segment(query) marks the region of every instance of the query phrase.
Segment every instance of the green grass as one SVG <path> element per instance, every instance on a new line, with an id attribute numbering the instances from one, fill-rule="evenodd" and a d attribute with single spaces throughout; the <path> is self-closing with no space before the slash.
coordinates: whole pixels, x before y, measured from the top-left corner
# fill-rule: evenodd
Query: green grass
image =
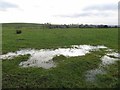
<path id="1" fill-rule="evenodd" d="M 19 67 L 19 63 L 28 59 L 28 55 L 16 57 L 15 59 L 9 60 L 3 60 L 2 65 L 3 69 L 1 70 L 3 71 L 2 80 L 3 88 L 97 88 L 95 87 L 102 88 L 106 88 L 118 87 L 118 76 L 116 76 L 118 67 L 116 64 L 114 64 L 106 68 L 107 72 L 107 75 L 102 76 L 98 75 L 98 80 L 94 83 L 90 83 L 85 81 L 85 74 L 87 70 L 98 68 L 98 67 L 101 62 L 99 55 L 100 55 L 104 56 L 105 52 L 104 50 L 100 50 L 100 51 L 93 52 L 85 56 L 77 57 L 67 58 L 63 56 L 58 56 L 54 57 L 53 61 L 57 64 L 57 67 L 49 69 L 37 68 L 21 68 Z M 22 30 L 22 34 L 18 35 L 16 35 L 16 28 L 15 30 L 16 25 L 11 26 L 9 25 L 7 26 L 3 25 L 3 53 L 5 53 L 18 50 L 22 48 L 34 48 L 38 49 L 47 48 L 55 48 L 67 46 L 68 47 L 71 45 L 85 45 L 83 44 L 92 45 L 104 45 L 110 48 L 117 50 L 118 48 L 118 29 L 116 28 L 103 28 L 99 29 L 95 28 L 79 28 L 59 29 L 49 29 L 45 28 L 44 30 L 41 28 L 32 28 L 24 27 L 20 30 Z"/>
<path id="2" fill-rule="evenodd" d="M 3 27 L 3 53 L 5 53 L 11 51 L 15 51 L 21 48 L 35 48 L 39 49 L 44 48 L 56 48 L 64 46 L 75 45 L 75 44 L 80 45 L 84 44 L 97 45 L 103 45 L 107 46 L 111 48 L 118 49 L 118 29 L 114 28 L 107 28 L 109 29 L 103 28 L 105 29 L 88 28 L 81 29 L 77 28 L 61 29 L 44 29 L 46 30 L 40 29 L 36 29 L 22 28 L 22 32 L 24 32 L 20 35 L 18 35 L 16 34 L 16 30 L 13 26 L 13 28 L 5 27 Z"/>

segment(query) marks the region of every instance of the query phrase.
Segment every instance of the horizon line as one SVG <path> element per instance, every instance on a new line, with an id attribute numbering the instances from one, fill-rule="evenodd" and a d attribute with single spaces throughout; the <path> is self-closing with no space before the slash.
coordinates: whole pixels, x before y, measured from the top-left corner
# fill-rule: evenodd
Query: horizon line
<path id="1" fill-rule="evenodd" d="M 89 24 L 87 23 L 85 24 L 81 23 L 77 23 L 65 24 L 66 23 L 62 24 L 63 23 L 60 24 L 47 22 L 43 23 L 36 23 L 32 22 L 34 23 L 30 22 L 3 22 L 5 23 L 0 23 L 1 24 L 28 24 L 26 23 L 31 24 L 46 24 L 59 25 L 105 25 L 112 26 L 110 25 L 117 26 L 119 25 L 117 24 L 110 24 L 112 25 L 108 24 L 102 24 L 104 23 L 98 24 L 91 24 L 93 23 Z"/>

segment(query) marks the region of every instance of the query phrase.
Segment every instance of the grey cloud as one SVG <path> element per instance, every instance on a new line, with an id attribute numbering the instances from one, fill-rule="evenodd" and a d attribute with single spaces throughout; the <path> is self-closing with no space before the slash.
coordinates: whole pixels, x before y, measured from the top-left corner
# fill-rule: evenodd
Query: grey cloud
<path id="1" fill-rule="evenodd" d="M 104 11 L 113 11 L 118 9 L 118 5 L 114 3 L 112 4 L 113 3 L 109 4 L 101 4 L 97 5 L 89 6 L 83 9 L 83 10 L 88 11 L 94 10 L 101 11 L 101 10 Z"/>
<path id="2" fill-rule="evenodd" d="M 86 12 L 88 13 L 84 13 L 73 15 L 73 17 L 81 17 L 94 16 L 103 16 L 101 17 L 111 16 L 109 14 L 105 13 L 96 13 Z"/>
<path id="3" fill-rule="evenodd" d="M 8 2 L 2 1 L 0 1 L 0 11 L 5 11 L 9 8 L 18 8 L 18 6 L 14 4 Z"/>
<path id="4" fill-rule="evenodd" d="M 81 10 L 83 11 L 80 13 L 68 15 L 56 15 L 59 17 L 69 18 L 73 18 L 86 17 L 90 17 L 88 16 L 92 17 L 90 16 L 104 17 L 112 16 L 114 14 L 110 12 L 113 11 L 111 12 L 116 12 L 117 8 L 118 10 L 118 5 L 114 3 L 115 4 L 109 4 L 111 3 L 107 4 L 101 4 L 97 5 L 89 6 Z M 97 12 L 94 12 L 95 9 Z"/>
<path id="5" fill-rule="evenodd" d="M 84 12 L 82 13 L 70 15 L 55 15 L 59 17 L 69 18 L 73 18 L 86 17 L 93 16 L 106 17 L 111 15 L 108 13 L 103 13 L 99 12 L 101 13 L 88 12 Z"/>

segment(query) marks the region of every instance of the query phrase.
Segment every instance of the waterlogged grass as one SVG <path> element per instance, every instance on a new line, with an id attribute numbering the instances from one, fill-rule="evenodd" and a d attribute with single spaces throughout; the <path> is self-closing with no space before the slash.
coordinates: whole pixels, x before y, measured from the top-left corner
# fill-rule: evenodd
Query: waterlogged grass
<path id="1" fill-rule="evenodd" d="M 18 66 L 21 61 L 26 60 L 27 60 L 28 56 L 24 56 L 18 57 L 13 60 L 4 60 L 3 63 L 3 88 L 18 88 L 18 87 L 22 88 L 22 87 L 26 88 L 27 87 L 32 88 L 36 87 L 35 88 L 39 87 L 40 88 L 47 88 L 51 87 L 56 88 L 54 87 L 65 88 L 73 88 L 77 87 L 81 88 L 82 87 L 86 87 L 86 84 L 84 74 L 86 71 L 92 69 L 97 68 L 98 64 L 101 62 L 98 57 L 96 57 L 92 54 L 88 54 L 84 57 L 85 56 L 81 57 L 66 58 L 62 58 L 65 60 L 60 61 L 58 65 L 57 63 L 57 67 L 46 70 L 47 69 L 37 68 L 21 68 Z"/>
<path id="2" fill-rule="evenodd" d="M 116 62 L 115 64 L 105 67 L 105 69 L 107 72 L 107 74 L 101 75 L 97 75 L 96 83 L 86 82 L 86 76 L 85 78 L 86 72 L 86 71 L 91 70 L 98 68 L 98 67 L 101 62 L 100 58 L 99 57 L 100 54 L 98 52 L 100 51 L 96 51 L 86 55 L 87 56 L 81 56 L 69 58 L 67 58 L 61 55 L 62 56 L 56 56 L 53 60 L 57 65 L 57 67 L 49 69 L 37 68 L 22 68 L 18 65 L 21 61 L 25 61 L 27 60 L 29 55 L 21 56 L 11 60 L 3 60 L 3 88 L 116 88 L 119 86 L 118 79 L 118 63 L 120 62 Z"/>
<path id="3" fill-rule="evenodd" d="M 106 67 L 105 67 L 107 74 L 99 75 L 97 75 L 97 79 L 98 78 L 96 82 L 98 83 L 96 84 L 98 87 L 101 86 L 108 88 L 114 88 L 119 87 L 120 89 L 119 83 L 120 83 L 119 79 L 120 81 L 119 77 L 120 77 L 119 69 L 118 68 L 120 64 L 120 61 L 118 61 L 114 64 L 110 65 Z"/>
<path id="4" fill-rule="evenodd" d="M 118 71 L 118 65 L 117 65 L 119 62 L 116 63 L 107 67 L 106 68 L 107 74 L 103 75 L 98 75 L 95 83 L 86 82 L 86 76 L 85 78 L 86 71 L 98 68 L 98 67 L 101 62 L 100 57 L 104 55 L 105 55 L 106 51 L 102 50 L 98 51 L 96 51 L 91 53 L 84 56 L 74 57 L 68 58 L 61 55 L 62 56 L 57 56 L 53 58 L 53 61 L 58 65 L 54 68 L 47 69 L 39 68 L 23 68 L 19 67 L 20 62 L 27 60 L 29 57 L 29 55 L 21 56 L 15 58 L 11 60 L 3 60 L 2 65 L 2 75 L 3 73 L 2 82 L 3 88 L 97 88 L 106 88 L 118 87 L 118 75 L 117 77 Z M 16 33 L 16 24 L 14 27 L 12 26 L 5 27 L 3 24 L 3 44 L 2 42 L 3 48 L 3 53 L 5 53 L 18 50 L 22 48 L 34 48 L 38 49 L 47 48 L 51 48 L 55 49 L 55 48 L 67 46 L 68 47 L 71 45 L 84 45 L 82 44 L 91 45 L 104 45 L 110 48 L 117 50 L 118 48 L 118 29 L 116 28 L 104 28 L 100 29 L 92 28 L 79 28 L 59 29 L 51 29 L 35 28 L 29 28 L 25 27 L 20 30 L 22 30 L 22 34 L 18 35 Z"/>

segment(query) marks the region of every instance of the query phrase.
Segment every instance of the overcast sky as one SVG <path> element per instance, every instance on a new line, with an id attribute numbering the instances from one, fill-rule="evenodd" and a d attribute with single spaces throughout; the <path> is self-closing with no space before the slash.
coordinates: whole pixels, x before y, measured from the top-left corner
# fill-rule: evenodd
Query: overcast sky
<path id="1" fill-rule="evenodd" d="M 60 24 L 98 24 L 102 24 L 117 25 L 118 23 L 118 1 L 120 0 L 0 0 L 0 23 L 18 22 L 35 23 L 45 23 Z"/>

